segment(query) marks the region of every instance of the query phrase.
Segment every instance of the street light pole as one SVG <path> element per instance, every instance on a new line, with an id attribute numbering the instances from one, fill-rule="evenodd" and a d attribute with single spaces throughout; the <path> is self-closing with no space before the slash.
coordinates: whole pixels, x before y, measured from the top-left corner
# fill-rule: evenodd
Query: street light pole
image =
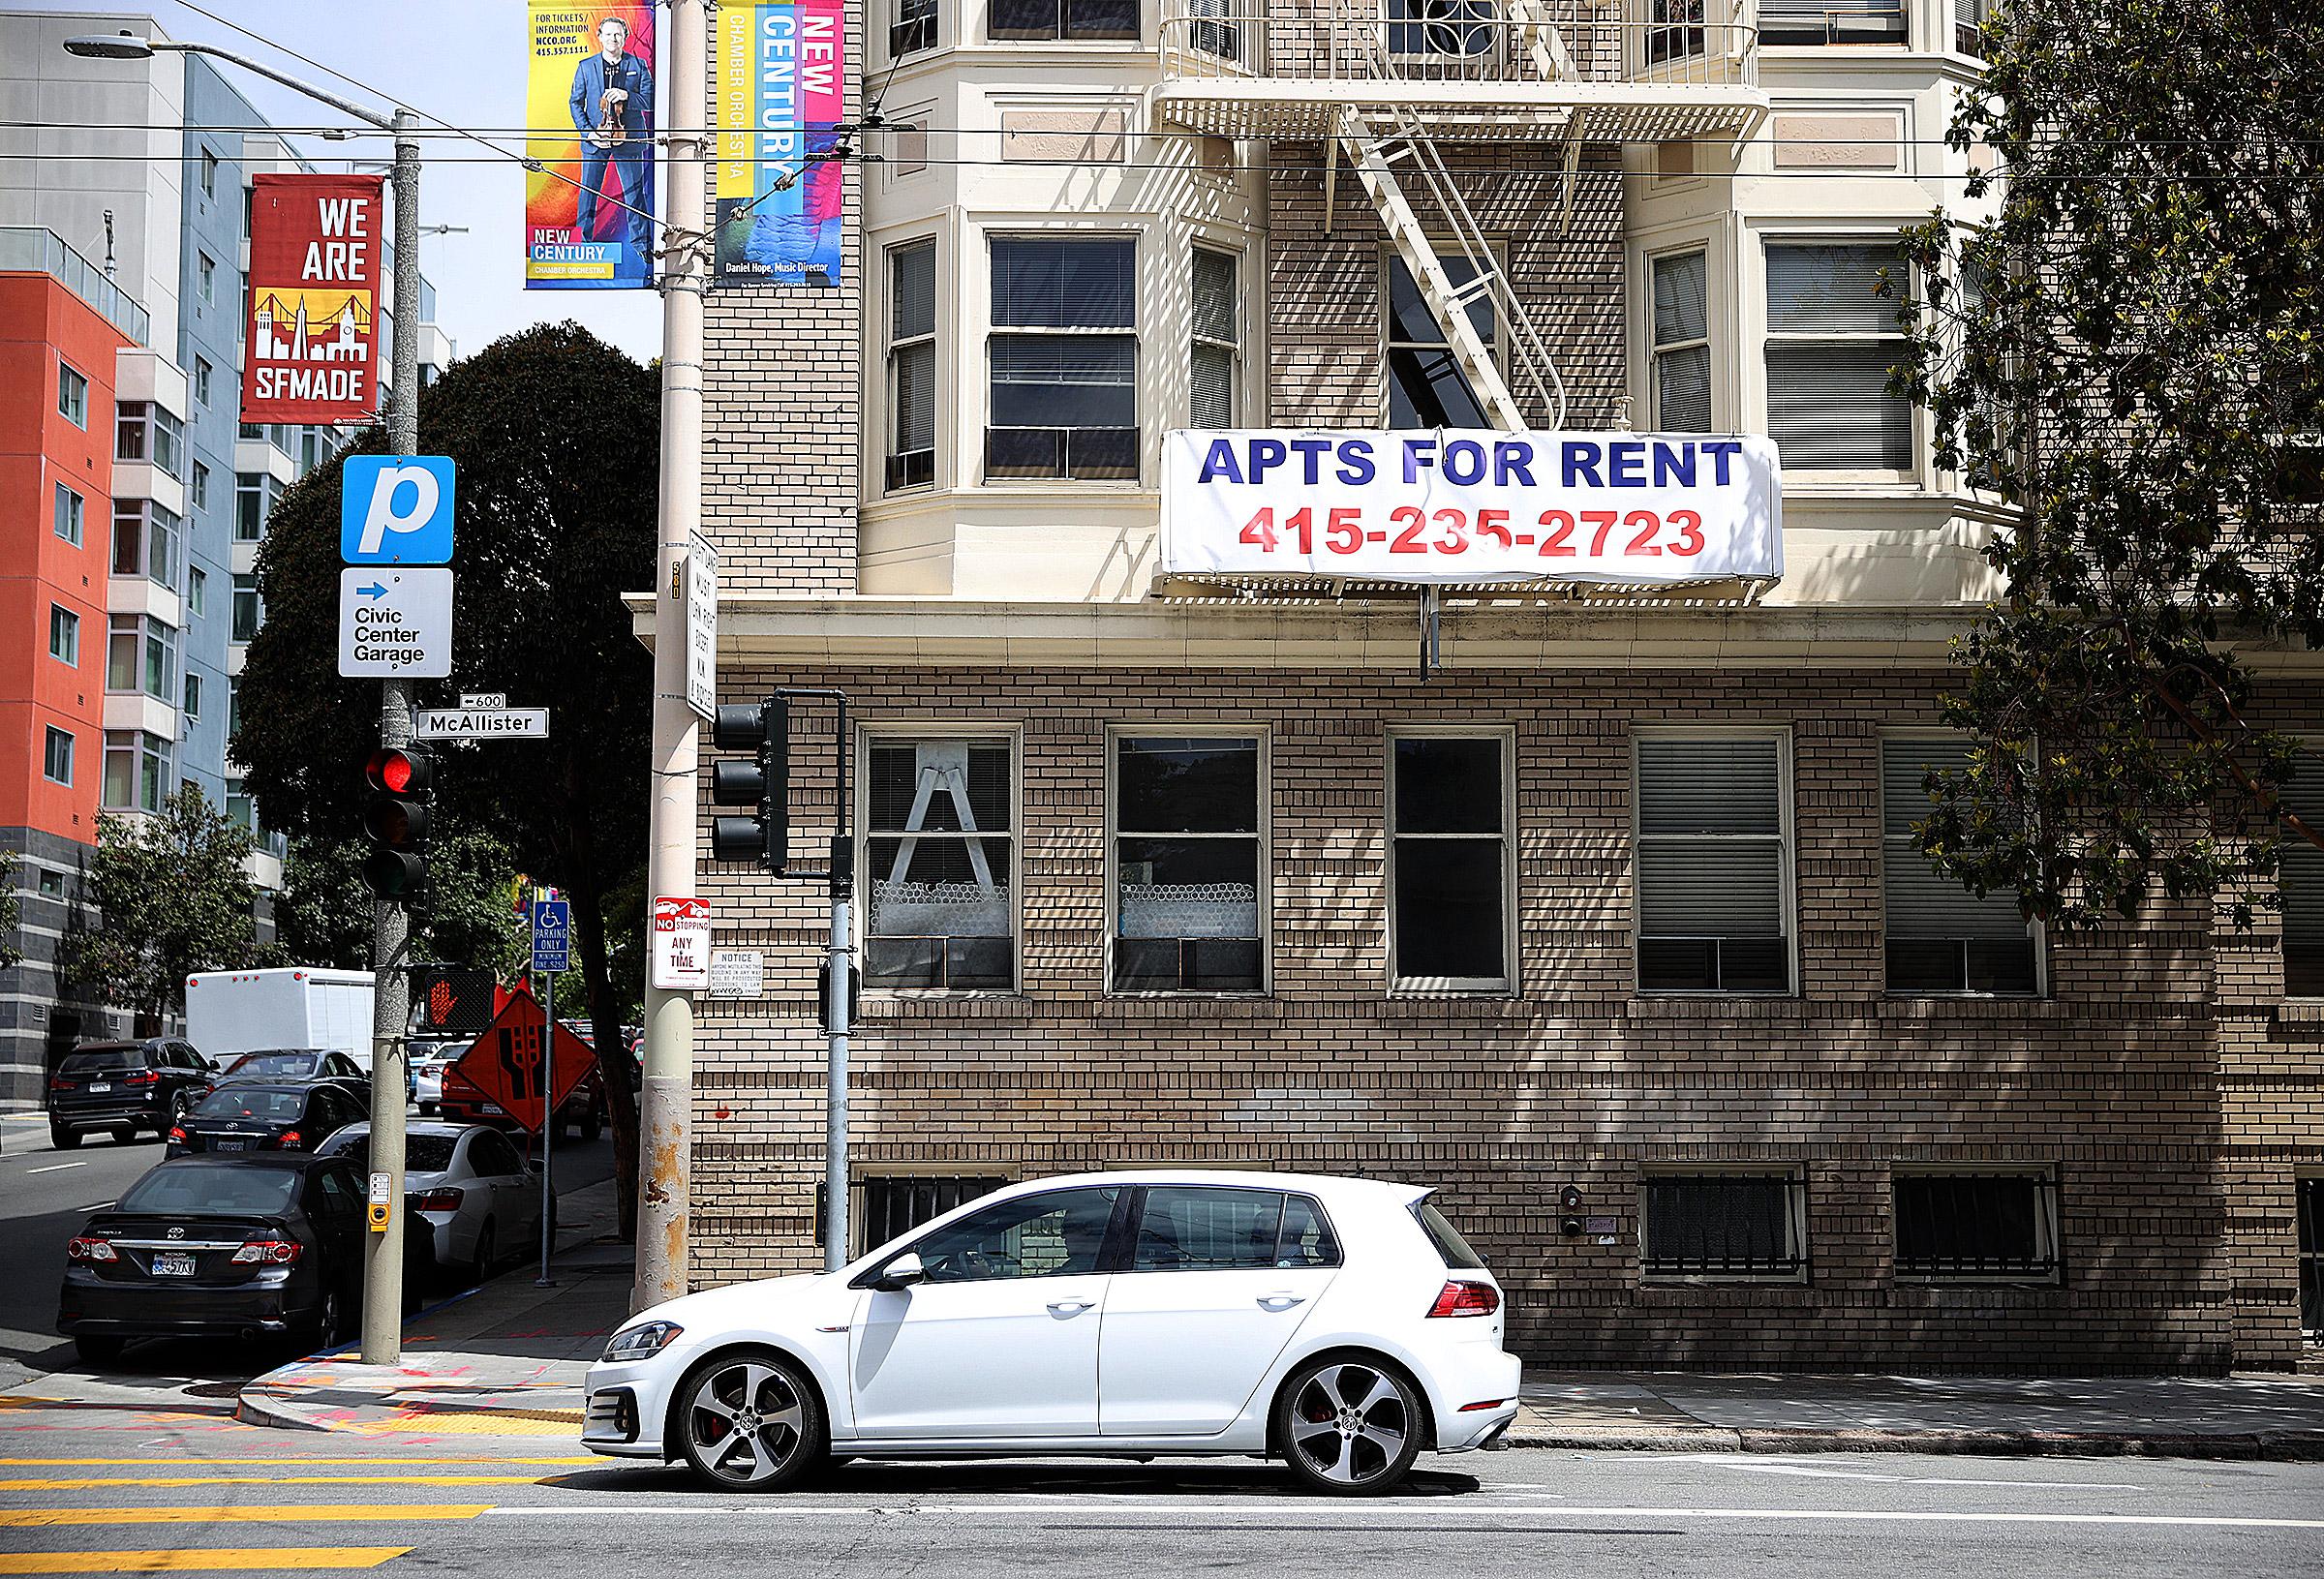
<path id="1" fill-rule="evenodd" d="M 361 1358 L 368 1364 L 392 1364 L 399 1359 L 403 1282 L 406 1086 L 401 1066 L 409 1013 L 409 980 L 404 970 L 410 920 L 399 901 L 376 899 L 373 958 L 375 973 L 370 1171 L 387 1177 L 387 1230 L 368 1233 Z M 233 51 L 208 44 L 153 40 L 127 33 L 68 38 L 66 51 L 86 58 L 142 60 L 157 52 L 201 54 L 227 61 L 394 136 L 394 307 L 386 425 L 392 453 L 406 457 L 417 452 L 417 338 L 419 311 L 419 147 L 414 114 L 399 106 L 389 117 Z M 411 689 L 407 681 L 382 681 L 379 740 L 382 747 L 403 748 L 412 739 Z"/>

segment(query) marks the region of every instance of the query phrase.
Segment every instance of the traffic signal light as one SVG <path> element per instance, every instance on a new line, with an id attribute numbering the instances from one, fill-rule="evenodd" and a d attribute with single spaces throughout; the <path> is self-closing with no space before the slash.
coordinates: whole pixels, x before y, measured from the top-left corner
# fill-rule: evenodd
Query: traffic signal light
<path id="1" fill-rule="evenodd" d="M 433 769 L 429 755 L 415 748 L 386 747 L 373 752 L 366 766 L 367 794 L 363 813 L 364 831 L 377 846 L 363 864 L 364 876 L 376 896 L 406 902 L 418 896 L 426 885 L 424 851 L 430 817 Z"/>
<path id="2" fill-rule="evenodd" d="M 787 705 L 782 699 L 770 699 L 758 705 L 722 705 L 718 708 L 713 730 L 714 744 L 719 750 L 751 751 L 750 762 L 719 761 L 713 766 L 712 801 L 719 806 L 752 806 L 752 816 L 716 816 L 713 827 L 713 859 L 720 862 L 752 861 L 778 876 L 784 872 L 787 854 Z"/>

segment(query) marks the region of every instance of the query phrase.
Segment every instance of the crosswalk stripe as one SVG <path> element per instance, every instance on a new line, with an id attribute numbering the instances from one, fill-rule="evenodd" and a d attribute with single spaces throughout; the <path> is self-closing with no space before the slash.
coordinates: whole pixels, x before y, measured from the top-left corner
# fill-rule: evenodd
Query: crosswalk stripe
<path id="1" fill-rule="evenodd" d="M 316 1569 L 374 1567 L 411 1552 L 411 1547 L 374 1546 L 370 1547 L 308 1547 L 81 1551 L 22 1554 L 0 1553 L 0 1575 L 69 1573 L 205 1571 L 251 1569 Z"/>
<path id="2" fill-rule="evenodd" d="M 385 1474 L 294 1475 L 231 1475 L 142 1476 L 131 1477 L 76 1477 L 0 1480 L 0 1491 L 85 1490 L 111 1487 L 180 1487 L 213 1485 L 375 1484 L 486 1485 L 531 1485 L 544 1477 L 530 1475 L 480 1474 L 409 1475 Z"/>
<path id="3" fill-rule="evenodd" d="M 284 1503 L 278 1504 L 0 1509 L 0 1527 L 64 1527 L 112 1524 L 196 1522 L 327 1522 L 473 1519 L 489 1510 L 491 1504 L 413 1503 Z"/>
<path id="4" fill-rule="evenodd" d="M 190 1458 L 186 1456 L 138 1458 L 0 1457 L 0 1467 L 133 1467 L 168 1465 L 240 1466 L 354 1465 L 386 1467 L 488 1463 L 561 1466 L 602 1465 L 607 1461 L 593 1454 L 562 1457 L 509 1457 L 502 1455 L 435 1456 L 429 1458 L 373 1455 L 358 1457 L 284 1457 L 231 1456 L 209 1459 Z"/>

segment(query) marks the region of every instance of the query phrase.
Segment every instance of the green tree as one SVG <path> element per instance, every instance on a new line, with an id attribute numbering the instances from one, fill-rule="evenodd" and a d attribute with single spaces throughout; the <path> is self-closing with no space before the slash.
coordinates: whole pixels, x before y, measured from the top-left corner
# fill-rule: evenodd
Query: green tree
<path id="1" fill-rule="evenodd" d="M 432 830 L 427 851 L 429 889 L 413 910 L 412 958 L 484 967 L 506 979 L 522 969 L 523 926 L 509 896 L 516 867 L 507 847 L 487 830 L 446 828 L 440 822 Z M 290 841 L 283 891 L 275 902 L 277 939 L 271 954 L 282 963 L 370 969 L 375 902 L 360 871 L 368 844 L 303 834 Z"/>
<path id="2" fill-rule="evenodd" d="M 1940 867 L 1978 891 L 2015 887 L 2028 912 L 2068 928 L 2100 925 L 2156 897 L 2218 901 L 2241 926 L 2269 899 L 2280 832 L 2324 844 L 2278 797 L 2294 773 L 2324 770 L 2275 725 L 2281 709 L 2258 691 L 2247 652 L 2324 645 L 2324 537 L 2317 533 L 2318 434 L 2324 433 L 2324 13 L 2265 0 L 2139 0 L 2095 8 L 2062 0 L 2010 0 L 1985 29 L 1985 91 L 1962 99 L 1948 136 L 1955 149 L 1986 148 L 1996 175 L 1970 180 L 1969 199 L 2000 198 L 1990 218 L 1940 213 L 1907 237 L 1923 299 L 1903 304 L 1911 349 L 1895 382 L 1932 411 L 1942 466 L 1982 481 L 2015 510 L 1988 552 L 2004 591 L 1956 651 L 1962 674 L 1942 712 L 1973 744 L 1966 771 L 1933 775 L 1921 843 Z"/>
<path id="3" fill-rule="evenodd" d="M 248 828 L 212 807 L 199 790 L 188 784 L 168 799 L 156 818 L 101 816 L 98 848 L 91 869 L 91 892 L 102 922 L 68 938 L 66 967 L 73 982 L 105 1001 L 132 1008 L 149 1035 L 167 1013 L 183 1010 L 185 978 L 193 972 L 248 967 L 256 956 L 254 895 L 245 867 L 255 846 Z"/>
<path id="4" fill-rule="evenodd" d="M 606 899 L 643 869 L 652 665 L 620 597 L 653 584 L 658 444 L 658 384 L 655 374 L 568 322 L 513 334 L 454 366 L 419 395 L 420 448 L 457 463 L 453 677 L 418 685 L 423 705 L 449 700 L 461 690 L 493 690 L 554 711 L 549 740 L 467 744 L 441 756 L 436 792 L 443 824 L 490 833 L 521 869 L 570 896 L 584 1001 L 596 1025 L 618 1026 L 627 1004 L 615 986 Z M 363 761 L 377 743 L 377 686 L 337 677 L 335 646 L 341 465 L 334 461 L 293 485 L 274 511 L 257 567 L 268 618 L 249 650 L 233 748 L 267 827 L 343 842 L 358 837 Z M 611 1104 L 624 1228 L 634 1227 L 636 1119 L 618 1037 L 602 1037 L 597 1050 Z M 352 449 L 381 453 L 384 436 L 375 429 Z"/>

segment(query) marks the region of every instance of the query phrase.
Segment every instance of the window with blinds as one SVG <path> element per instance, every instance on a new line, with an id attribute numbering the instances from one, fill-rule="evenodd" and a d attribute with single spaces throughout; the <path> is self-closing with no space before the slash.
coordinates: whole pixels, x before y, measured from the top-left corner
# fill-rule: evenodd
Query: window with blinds
<path id="1" fill-rule="evenodd" d="M 1140 37 L 1140 0 L 993 0 L 990 15 L 990 36 L 995 40 L 1024 41 L 1054 40 L 1134 40 Z"/>
<path id="2" fill-rule="evenodd" d="M 1912 426 L 1910 403 L 1887 392 L 1888 368 L 1902 358 L 1903 340 L 1895 320 L 1897 301 L 1875 293 L 1882 271 L 1900 279 L 1906 266 L 1893 244 L 1769 244 L 1766 249 L 1767 340 L 1765 349 L 1768 429 L 1787 470 L 1910 470 L 1912 463 Z"/>
<path id="3" fill-rule="evenodd" d="M 1653 262 L 1654 427 L 1659 432 L 1709 433 L 1711 362 L 1707 337 L 1707 257 L 1703 251 L 1655 258 Z"/>
<path id="4" fill-rule="evenodd" d="M 1199 247 L 1191 255 L 1190 307 L 1191 326 L 1190 370 L 1190 427 L 1197 429 L 1230 429 L 1235 427 L 1239 360 L 1238 259 L 1235 255 Z"/>
<path id="5" fill-rule="evenodd" d="M 2324 997 L 2324 851 L 2297 835 L 2287 834 L 2281 847 L 2278 865 L 2285 995 L 2299 997 Z M 2318 764 L 2311 750 L 2308 774 L 2284 787 L 2283 800 L 2309 827 L 2324 830 L 2324 764 Z"/>
<path id="6" fill-rule="evenodd" d="M 2038 990 L 2037 944 L 2011 890 L 1977 896 L 1953 879 L 1939 875 L 1918 848 L 1911 827 L 1928 813 L 1930 803 L 1922 782 L 1930 773 L 1957 771 L 1967 765 L 1969 746 L 1957 739 L 1889 738 L 1881 742 L 1881 795 L 1883 829 L 1883 910 L 1887 990 L 1899 993 L 2033 994 Z"/>
<path id="7" fill-rule="evenodd" d="M 1406 989 L 1505 990 L 1509 984 L 1507 930 L 1507 741 L 1499 736 L 1462 737 L 1401 733 L 1391 737 L 1390 820 L 1392 831 L 1391 883 L 1393 979 Z"/>
<path id="8" fill-rule="evenodd" d="M 1786 741 L 1780 733 L 1656 734 L 1636 738 L 1635 886 L 1638 987 L 1643 991 L 1785 992 L 1791 988 Z"/>
<path id="9" fill-rule="evenodd" d="M 1640 1268 L 1647 1277 L 1697 1277 L 1798 1279 L 1805 1271 L 1805 1185 L 1791 1172 L 1649 1173 L 1642 1185 Z"/>
<path id="10" fill-rule="evenodd" d="M 936 406 L 935 278 L 936 247 L 933 240 L 894 249 L 889 256 L 891 288 L 889 345 L 890 433 L 885 467 L 886 488 L 891 491 L 928 485 L 933 480 Z"/>
<path id="11" fill-rule="evenodd" d="M 889 989 L 1006 991 L 1015 988 L 1017 913 L 1014 881 L 1012 743 L 1008 738 L 881 738 L 872 741 L 865 759 L 864 876 L 866 898 L 863 977 L 867 987 Z"/>
<path id="12" fill-rule="evenodd" d="M 1480 428 L 1491 426 L 1402 259 L 1391 253 L 1385 258 L 1387 288 L 1384 294 L 1390 429 Z M 1471 320 L 1489 347 L 1497 345 L 1496 312 L 1489 295 L 1482 295 L 1467 306 Z M 1439 258 L 1455 288 L 1475 279 L 1476 270 L 1456 247 L 1440 248 Z"/>
<path id="13" fill-rule="evenodd" d="M 1760 44 L 1771 46 L 1905 45 L 1909 35 L 1904 0 L 1771 0 L 1758 11 Z"/>
<path id="14" fill-rule="evenodd" d="M 991 243 L 992 278 L 989 422 L 985 465 L 988 479 L 1053 478 L 1137 480 L 1139 435 L 1136 396 L 1135 241 L 1123 236 L 994 236 Z"/>

